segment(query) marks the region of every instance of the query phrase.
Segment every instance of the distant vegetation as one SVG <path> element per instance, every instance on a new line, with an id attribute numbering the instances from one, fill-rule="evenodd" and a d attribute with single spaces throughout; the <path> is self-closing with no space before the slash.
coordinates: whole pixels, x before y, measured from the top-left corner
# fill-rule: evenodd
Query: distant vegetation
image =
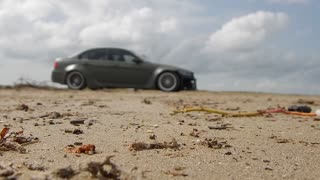
<path id="1" fill-rule="evenodd" d="M 0 88 L 3 89 L 17 89 L 28 88 L 45 89 L 58 89 L 57 87 L 53 87 L 55 86 L 49 83 L 51 82 L 45 81 L 41 82 L 30 79 L 24 78 L 25 77 L 21 77 L 12 85 L 5 85 L 7 86 L 0 85 Z"/>

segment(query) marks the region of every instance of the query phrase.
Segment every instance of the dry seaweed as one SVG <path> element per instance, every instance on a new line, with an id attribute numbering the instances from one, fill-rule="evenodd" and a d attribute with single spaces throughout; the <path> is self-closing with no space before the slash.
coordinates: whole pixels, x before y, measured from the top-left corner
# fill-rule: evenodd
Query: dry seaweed
<path id="1" fill-rule="evenodd" d="M 0 151 L 16 151 L 22 154 L 26 153 L 26 149 L 24 147 L 17 143 L 13 142 L 4 142 L 0 143 Z"/>
<path id="2" fill-rule="evenodd" d="M 176 139 L 173 138 L 171 142 L 158 143 L 158 142 L 151 143 L 147 143 L 141 142 L 132 143 L 129 148 L 130 151 L 140 151 L 144 150 L 159 149 L 178 149 L 180 146 L 176 140 Z"/>
<path id="3" fill-rule="evenodd" d="M 220 142 L 216 139 L 211 139 L 207 138 L 204 140 L 197 140 L 196 143 L 200 145 L 206 146 L 210 148 L 217 149 L 227 148 L 231 147 L 226 141 L 222 142 Z"/>
<path id="4" fill-rule="evenodd" d="M 223 124 L 215 126 L 208 126 L 209 129 L 214 130 L 223 130 L 232 129 L 232 127 L 233 129 L 232 124 L 226 123 L 227 124 Z"/>
<path id="5" fill-rule="evenodd" d="M 111 162 L 111 158 L 115 157 L 113 156 L 108 156 L 105 161 L 101 163 L 99 162 L 92 162 L 88 163 L 86 168 L 84 169 L 87 171 L 91 173 L 93 177 L 98 177 L 100 176 L 105 178 L 114 179 L 120 179 L 122 172 L 115 164 Z M 109 171 L 105 170 L 104 166 L 110 166 L 111 168 Z"/>
<path id="6" fill-rule="evenodd" d="M 197 138 L 201 136 L 199 136 L 200 134 L 197 129 L 194 128 L 192 132 L 191 131 L 190 136 L 197 137 Z"/>
<path id="7" fill-rule="evenodd" d="M 65 168 L 61 168 L 57 170 L 54 172 L 52 173 L 55 175 L 60 178 L 65 179 L 70 179 L 76 175 L 80 173 L 78 172 L 77 172 L 69 166 Z"/>
<path id="8" fill-rule="evenodd" d="M 10 129 L 11 128 L 3 128 L 0 134 L 0 140 L 1 140 L 7 135 L 5 134 L 9 134 L 8 133 Z"/>
<path id="9" fill-rule="evenodd" d="M 178 176 L 180 176 L 185 177 L 189 175 L 187 174 L 182 172 L 172 171 L 174 170 L 169 170 L 163 173 L 165 173 L 165 174 L 177 177 Z"/>
<path id="10" fill-rule="evenodd" d="M 16 109 L 17 110 L 24 111 L 28 111 L 29 110 L 29 106 L 25 104 L 21 104 L 17 106 Z"/>
<path id="11" fill-rule="evenodd" d="M 77 126 L 79 126 L 81 124 L 85 124 L 85 120 L 79 119 L 77 120 L 72 120 L 71 119 L 70 124 Z"/>
<path id="12" fill-rule="evenodd" d="M 23 136 L 24 131 L 22 128 L 22 130 L 17 132 L 13 132 L 9 133 L 10 128 L 4 128 L 1 132 L 0 147 L 0 151 L 16 151 L 22 153 L 26 153 L 26 149 L 23 146 L 33 143 L 37 142 L 40 140 L 37 138 L 32 136 L 32 135 L 28 137 Z"/>
<path id="13" fill-rule="evenodd" d="M 70 129 L 65 129 L 64 133 L 65 132 L 66 133 L 70 133 L 74 134 L 79 135 L 84 133 L 83 130 L 79 129 L 72 129 L 74 130 Z"/>
<path id="14" fill-rule="evenodd" d="M 54 175 L 60 178 L 65 179 L 70 179 L 79 174 L 83 172 L 88 172 L 91 174 L 92 178 L 99 179 L 111 179 L 115 180 L 126 179 L 134 179 L 134 177 L 128 173 L 123 170 L 120 169 L 117 165 L 110 161 L 115 156 L 109 156 L 102 162 L 96 162 L 92 161 L 80 166 L 79 168 L 75 169 L 74 169 L 70 166 L 63 168 L 57 170 L 53 172 Z"/>
<path id="15" fill-rule="evenodd" d="M 71 153 L 82 154 L 80 153 L 89 154 L 95 154 L 95 147 L 96 149 L 95 145 L 91 144 L 86 144 L 84 145 L 80 146 L 82 147 L 75 147 L 72 145 L 67 146 L 69 147 L 64 148 L 65 151 Z"/>
<path id="16" fill-rule="evenodd" d="M 47 117 L 51 119 L 58 119 L 63 117 L 63 115 L 57 112 L 52 112 L 50 113 L 49 113 L 39 116 L 41 118 L 46 118 Z"/>

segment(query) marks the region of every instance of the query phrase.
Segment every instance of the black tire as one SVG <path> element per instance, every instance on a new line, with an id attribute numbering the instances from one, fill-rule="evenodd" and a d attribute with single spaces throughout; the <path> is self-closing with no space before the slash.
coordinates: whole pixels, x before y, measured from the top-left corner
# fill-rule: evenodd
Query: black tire
<path id="1" fill-rule="evenodd" d="M 66 79 L 66 83 L 69 89 L 77 90 L 81 90 L 87 87 L 85 78 L 82 73 L 81 73 L 77 71 L 73 71 L 68 74 Z"/>
<path id="2" fill-rule="evenodd" d="M 170 92 L 179 91 L 180 89 L 180 79 L 176 73 L 170 72 L 165 72 L 161 74 L 160 74 L 157 80 L 157 87 L 161 90 L 166 92 Z"/>

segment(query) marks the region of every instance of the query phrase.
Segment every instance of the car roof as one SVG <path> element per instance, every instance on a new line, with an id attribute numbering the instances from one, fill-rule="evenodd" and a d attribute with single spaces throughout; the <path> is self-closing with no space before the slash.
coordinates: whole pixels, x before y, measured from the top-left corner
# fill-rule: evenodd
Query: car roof
<path id="1" fill-rule="evenodd" d="M 121 48 L 113 47 L 98 47 L 94 48 L 88 49 L 82 52 L 93 50 L 100 50 L 104 49 L 109 50 L 120 50 L 129 51 L 129 50 Z"/>
<path id="2" fill-rule="evenodd" d="M 111 47 L 95 47 L 97 48 L 93 48 L 82 51 L 76 54 L 76 56 L 80 55 L 89 51 L 96 50 L 119 50 L 129 52 L 133 54 L 135 54 L 134 52 L 123 48 Z"/>

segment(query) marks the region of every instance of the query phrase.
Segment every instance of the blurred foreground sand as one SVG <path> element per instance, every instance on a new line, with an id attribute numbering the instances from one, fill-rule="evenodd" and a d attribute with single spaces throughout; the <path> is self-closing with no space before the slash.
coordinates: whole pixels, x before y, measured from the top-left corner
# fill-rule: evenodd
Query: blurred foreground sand
<path id="1" fill-rule="evenodd" d="M 246 118 L 231 118 L 199 112 L 171 115 L 172 111 L 183 106 L 201 106 L 236 112 L 241 111 L 254 111 L 271 107 L 294 105 L 300 98 L 316 102 L 310 106 L 314 109 L 320 109 L 320 96 L 281 95 L 273 94 L 248 93 L 202 92 L 191 92 L 165 93 L 157 91 L 110 90 L 94 91 L 44 90 L 24 88 L 22 89 L 0 89 L 0 127 L 9 126 L 11 131 L 19 131 L 23 127 L 25 135 L 32 135 L 39 138 L 39 142 L 25 146 L 27 153 L 23 154 L 13 151 L 0 151 L 0 162 L 5 164 L 12 162 L 19 177 L 25 179 L 36 177 L 42 178 L 47 177 L 57 178 L 51 174 L 57 169 L 70 166 L 75 169 L 91 161 L 101 162 L 109 155 L 114 155 L 112 162 L 136 178 L 155 179 L 320 179 L 320 121 L 312 117 L 287 116 L 283 114 Z M 137 151 L 129 151 L 129 145 L 135 142 L 169 142 L 174 138 L 179 145 L 179 149 L 161 149 Z M 97 153 L 92 155 L 68 153 L 64 151 L 65 147 L 76 142 L 87 144 L 95 144 Z M 207 139 L 216 140 L 222 146 L 212 148 L 201 143 Z M 80 172 L 73 179 L 86 178 L 92 178 L 88 172 Z M 223 125 L 229 127 L 221 130 L 208 129 L 208 126 L 219 126 Z M 77 126 L 69 123 L 73 120 L 85 120 L 84 124 Z M 28 111 L 16 110 L 20 104 L 25 104 L 29 107 Z M 55 111 L 62 116 L 45 116 Z M 43 168 L 30 168 L 30 166 Z M 79 133 L 74 133 L 76 129 Z"/>

